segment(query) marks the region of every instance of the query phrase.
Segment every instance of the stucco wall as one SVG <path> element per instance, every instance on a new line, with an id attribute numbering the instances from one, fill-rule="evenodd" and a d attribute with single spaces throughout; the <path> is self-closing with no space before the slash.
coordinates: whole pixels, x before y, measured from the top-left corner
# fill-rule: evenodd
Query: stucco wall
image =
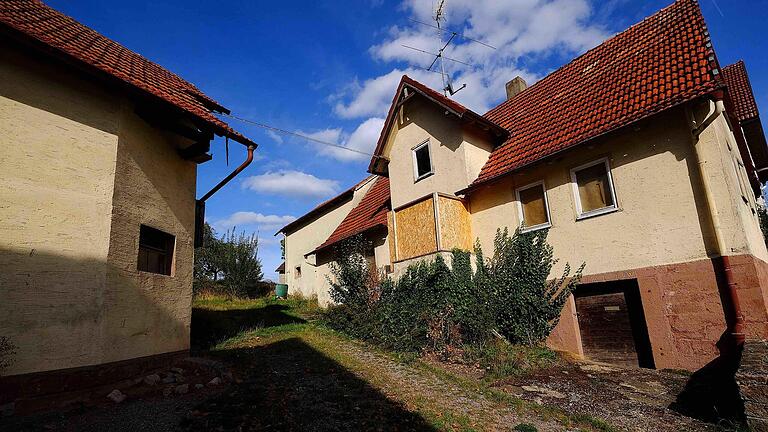
<path id="1" fill-rule="evenodd" d="M 397 208 L 434 192 L 453 194 L 457 191 L 464 188 L 476 178 L 480 169 L 490 153 L 490 144 L 472 132 L 464 130 L 460 122 L 454 117 L 447 115 L 437 107 L 420 99 L 416 99 L 404 105 L 403 121 L 396 121 L 392 128 L 384 154 L 391 159 L 388 166 L 390 181 L 392 207 Z M 434 174 L 415 182 L 411 149 L 426 140 L 430 141 L 430 151 Z"/>
<path id="2" fill-rule="evenodd" d="M 104 296 L 104 339 L 121 342 L 104 346 L 104 360 L 109 361 L 189 349 L 190 322 L 193 273 L 193 253 L 196 165 L 179 157 L 169 135 L 160 132 L 135 115 L 132 105 L 126 103 L 121 112 L 112 216 L 112 228 L 108 258 L 107 285 Z M 175 236 L 174 260 L 170 276 L 137 271 L 139 232 L 142 224 L 155 228 Z"/>
<path id="3" fill-rule="evenodd" d="M 0 331 L 0 335 L 8 336 L 18 348 L 8 375 L 91 365 L 187 348 L 191 290 L 195 165 L 181 160 L 164 134 L 147 126 L 133 114 L 133 107 L 118 93 L 56 62 L 34 58 L 0 39 L 0 140 L 0 183 L 7 187 L 0 188 Z M 142 275 L 136 271 L 139 225 L 142 221 L 177 235 L 175 274 L 172 278 Z"/>
<path id="4" fill-rule="evenodd" d="M 3 59 L 0 64 L 0 184 L 0 277 L 0 335 L 7 336 L 18 349 L 7 375 L 99 363 L 101 359 L 101 321 L 112 206 L 113 182 L 118 142 L 118 126 L 119 102 L 97 87 L 48 64 L 31 60 L 6 43 L 0 42 Z"/>
<path id="5" fill-rule="evenodd" d="M 710 223 L 698 175 L 698 168 L 684 110 L 676 109 L 643 122 L 636 127 L 606 137 L 567 153 L 551 162 L 527 169 L 470 195 L 473 235 L 479 239 L 487 254 L 492 253 L 493 238 L 497 228 L 508 226 L 512 231 L 519 223 L 518 209 L 514 189 L 540 180 L 545 182 L 552 223 L 548 239 L 560 261 L 557 272 L 567 261 L 576 266 L 583 262 L 587 263 L 585 274 L 602 273 L 705 258 L 715 250 Z M 602 157 L 607 157 L 610 163 L 619 211 L 578 221 L 569 169 Z M 758 245 L 748 247 L 741 221 L 731 208 L 730 176 L 719 162 L 721 158 L 708 132 L 702 136 L 703 143 L 711 154 L 706 168 L 719 187 L 715 194 L 720 205 L 721 223 L 729 246 L 735 254 L 754 249 L 760 254 Z"/>
<path id="6" fill-rule="evenodd" d="M 314 254 L 306 257 L 305 255 L 313 251 L 325 241 L 346 216 L 360 201 L 374 182 L 368 181 L 359 187 L 354 193 L 352 199 L 337 206 L 318 217 L 308 222 L 295 231 L 288 233 L 285 237 L 285 279 L 289 289 L 289 294 L 294 295 L 298 294 L 306 297 L 319 296 L 327 296 L 323 291 L 318 292 L 318 280 L 325 281 L 325 275 L 329 270 L 326 268 L 318 270 L 318 265 L 322 266 L 322 256 L 319 265 L 318 258 Z M 296 266 L 301 266 L 301 276 L 299 277 L 296 271 Z"/>

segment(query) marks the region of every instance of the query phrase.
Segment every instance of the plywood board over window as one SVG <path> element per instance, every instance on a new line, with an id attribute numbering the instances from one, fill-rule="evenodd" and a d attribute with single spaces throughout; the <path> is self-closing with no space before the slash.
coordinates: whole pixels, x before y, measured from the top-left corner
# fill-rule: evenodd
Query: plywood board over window
<path id="1" fill-rule="evenodd" d="M 440 195 L 438 197 L 438 211 L 440 226 L 440 245 L 442 250 L 449 250 L 457 248 L 465 250 L 471 250 L 473 246 L 473 241 L 471 237 L 471 223 L 469 214 L 463 202 L 457 198 L 448 197 Z"/>
<path id="2" fill-rule="evenodd" d="M 402 260 L 420 256 L 435 252 L 437 248 L 435 220 L 433 198 L 429 197 L 410 206 L 397 210 L 395 215 L 397 259 Z"/>

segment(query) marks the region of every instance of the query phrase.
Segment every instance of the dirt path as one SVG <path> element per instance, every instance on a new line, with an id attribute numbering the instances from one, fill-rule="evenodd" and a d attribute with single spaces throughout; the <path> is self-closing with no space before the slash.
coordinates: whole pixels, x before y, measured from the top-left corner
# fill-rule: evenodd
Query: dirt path
<path id="1" fill-rule="evenodd" d="M 396 361 L 363 345 L 318 329 L 309 329 L 275 340 L 249 340 L 238 342 L 238 347 L 221 351 L 228 361 L 240 365 L 240 382 L 222 396 L 199 405 L 184 426 L 189 430 L 212 429 L 338 431 L 381 430 L 458 430 L 507 431 L 522 423 L 534 425 L 539 431 L 594 430 L 588 421 L 574 422 L 569 418 L 543 410 L 538 412 L 513 399 L 489 397 L 479 390 L 460 383 L 446 374 L 426 368 L 419 362 L 408 364 Z"/>

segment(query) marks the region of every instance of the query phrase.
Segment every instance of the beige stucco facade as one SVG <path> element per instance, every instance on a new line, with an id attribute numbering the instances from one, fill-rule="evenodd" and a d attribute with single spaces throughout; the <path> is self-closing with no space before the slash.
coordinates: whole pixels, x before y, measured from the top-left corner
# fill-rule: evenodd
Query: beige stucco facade
<path id="1" fill-rule="evenodd" d="M 716 343 L 726 328 L 723 305 L 712 258 L 722 254 L 734 256 L 740 295 L 745 313 L 748 337 L 768 337 L 768 287 L 764 280 L 768 256 L 756 212 L 756 204 L 736 140 L 725 115 L 720 115 L 695 137 L 691 129 L 711 114 L 714 103 L 702 100 L 673 108 L 508 175 L 462 197 L 466 212 L 444 217 L 430 203 L 441 194 L 452 195 L 471 184 L 490 154 L 490 143 L 437 106 L 419 99 L 404 104 L 388 136 L 383 154 L 388 160 L 393 210 L 389 234 L 396 277 L 416 260 L 433 259 L 436 253 L 446 255 L 448 249 L 434 240 L 447 225 L 454 230 L 460 217 L 469 217 L 468 237 L 479 240 L 487 256 L 492 254 L 495 232 L 506 227 L 512 231 L 522 223 L 515 189 L 540 181 L 544 182 L 551 223 L 548 238 L 558 261 L 551 276 L 559 276 L 567 262 L 574 268 L 585 262 L 584 282 L 601 283 L 622 280 L 637 280 L 656 367 L 697 369 L 718 355 Z M 578 215 L 571 169 L 603 158 L 608 162 L 618 209 L 583 219 Z M 560 323 L 547 342 L 552 347 L 584 356 L 576 304 L 572 296 L 565 306 Z M 414 180 L 411 149 L 429 139 L 434 174 L 419 181 Z M 704 190 L 701 172 L 711 193 L 711 204 Z M 719 246 L 714 234 L 715 224 L 722 240 Z M 420 240 L 411 233 L 422 233 Z"/>
<path id="2" fill-rule="evenodd" d="M 325 210 L 320 214 L 303 223 L 297 228 L 285 233 L 285 280 L 288 285 L 289 294 L 307 297 L 316 297 L 321 305 L 327 305 L 330 301 L 329 286 L 327 279 L 331 274 L 330 264 L 333 260 L 330 251 L 318 254 L 314 252 L 333 232 L 354 207 L 358 205 L 374 182 L 375 177 L 371 177 L 356 187 L 351 198 Z M 377 266 L 383 266 L 389 264 L 389 247 L 385 240 L 374 243 L 374 255 L 376 259 Z"/>
<path id="3" fill-rule="evenodd" d="M 80 367 L 189 349 L 190 308 L 192 284 L 194 213 L 196 165 L 179 157 L 176 150 L 182 144 L 172 135 L 150 126 L 134 113 L 134 104 L 120 93 L 62 64 L 32 56 L 4 42 L 0 46 L 3 56 L 0 66 L 0 182 L 0 269 L 0 333 L 18 347 L 7 375 Z M 137 271 L 139 230 L 141 223 L 175 235 L 175 257 L 171 277 Z"/>
<path id="4" fill-rule="evenodd" d="M 473 234 L 485 249 L 491 252 L 496 229 L 506 226 L 513 230 L 520 225 L 518 203 L 515 198 L 515 188 L 544 180 L 552 224 L 548 238 L 560 260 L 560 269 L 567 262 L 577 266 L 586 261 L 585 274 L 596 274 L 657 265 L 690 261 L 708 257 L 714 253 L 711 223 L 703 198 L 691 134 L 684 109 L 678 108 L 646 120 L 632 128 L 627 128 L 566 153 L 555 159 L 520 171 L 496 183 L 472 193 L 469 200 Z M 752 201 L 743 201 L 733 162 L 740 159 L 734 142 L 730 152 L 725 141 L 727 127 L 722 116 L 702 134 L 701 140 L 706 156 L 704 167 L 714 186 L 722 228 L 727 245 L 732 254 L 750 253 L 766 261 L 766 251 L 756 214 L 752 212 Z M 608 158 L 618 206 L 618 211 L 581 220 L 577 219 L 576 197 L 570 175 L 570 169 L 601 158 Z"/>
<path id="5" fill-rule="evenodd" d="M 384 150 L 389 159 L 388 168 L 390 181 L 392 209 L 396 209 L 418 199 L 436 192 L 450 194 L 464 188 L 476 178 L 492 150 L 491 143 L 482 137 L 475 131 L 468 129 L 449 117 L 438 107 L 419 98 L 402 106 L 402 115 L 398 115 L 388 134 L 387 144 Z M 412 153 L 411 149 L 426 141 L 429 142 L 431 160 L 434 174 L 415 182 Z"/>

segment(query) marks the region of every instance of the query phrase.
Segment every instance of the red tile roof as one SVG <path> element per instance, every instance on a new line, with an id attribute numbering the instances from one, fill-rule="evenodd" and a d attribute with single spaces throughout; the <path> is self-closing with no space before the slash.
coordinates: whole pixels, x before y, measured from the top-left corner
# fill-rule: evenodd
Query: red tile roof
<path id="1" fill-rule="evenodd" d="M 202 92 L 195 86 L 157 64 L 130 50 L 37 0 L 3 0 L 0 4 L 0 30 L 10 30 L 12 34 L 23 37 L 56 54 L 75 61 L 91 69 L 116 79 L 142 92 L 160 99 L 195 117 L 208 125 L 219 135 L 226 136 L 244 144 L 255 144 L 215 116 L 211 111 L 230 112 Z"/>
<path id="2" fill-rule="evenodd" d="M 351 210 L 350 212 L 324 243 L 317 248 L 316 251 L 329 247 L 341 241 L 379 226 L 387 226 L 387 214 L 389 210 L 390 202 L 390 195 L 389 178 L 379 176 L 356 207 Z"/>
<path id="3" fill-rule="evenodd" d="M 388 133 L 395 118 L 396 111 L 399 106 L 398 101 L 405 97 L 402 90 L 406 87 L 414 91 L 411 95 L 418 94 L 441 106 L 459 118 L 464 120 L 481 123 L 487 129 L 492 129 L 497 135 L 506 137 L 507 133 L 505 129 L 480 115 L 423 84 L 405 75 L 401 79 L 392 102 L 369 166 L 368 171 L 375 174 L 383 174 L 384 172 L 380 169 L 377 170 L 382 159 L 387 160 L 382 156 Z"/>
<path id="4" fill-rule="evenodd" d="M 723 78 L 727 86 L 728 92 L 734 105 L 734 114 L 739 122 L 756 118 L 759 116 L 756 102 L 747 72 L 744 62 L 741 60 L 733 64 L 723 68 Z"/>
<path id="5" fill-rule="evenodd" d="M 678 0 L 671 5 L 580 56 L 511 99 L 490 110 L 485 117 L 507 129 L 510 134 L 507 140 L 493 151 L 471 188 L 548 156 L 715 90 L 723 86 L 722 78 L 717 73 L 718 66 L 701 11 L 696 0 Z"/>

